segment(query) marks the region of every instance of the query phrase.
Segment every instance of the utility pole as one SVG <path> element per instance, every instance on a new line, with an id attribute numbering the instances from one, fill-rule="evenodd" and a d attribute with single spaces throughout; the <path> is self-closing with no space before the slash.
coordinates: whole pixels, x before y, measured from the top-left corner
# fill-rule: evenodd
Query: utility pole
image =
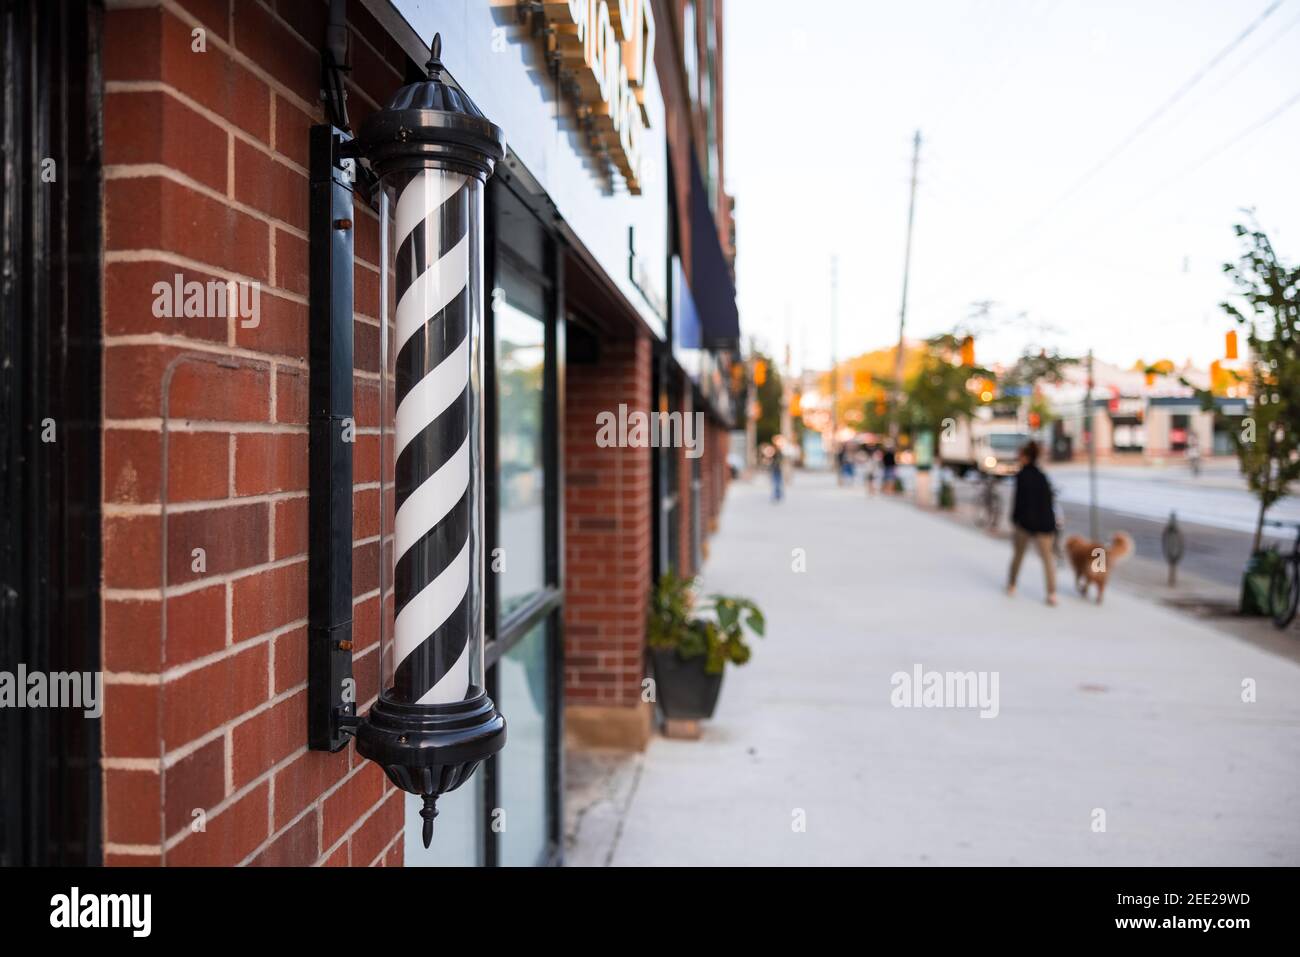
<path id="1" fill-rule="evenodd" d="M 904 365 L 904 337 L 908 292 L 918 166 L 921 143 L 921 133 L 919 129 L 915 132 L 913 144 L 914 148 L 911 169 L 911 177 L 905 251 L 904 271 L 899 324 L 899 336 L 895 364 L 895 379 L 893 391 L 893 408 L 891 412 L 890 431 L 891 442 L 897 442 L 899 431 L 898 415 L 901 408 L 903 369 Z"/>
<path id="2" fill-rule="evenodd" d="M 1097 498 L 1096 451 L 1096 441 L 1092 394 L 1094 386 L 1093 363 L 1093 353 L 1090 348 L 1087 355 L 1087 382 L 1085 404 L 1085 420 L 1087 424 L 1089 476 L 1089 515 L 1091 539 L 1094 543 L 1100 541 Z"/>
<path id="3" fill-rule="evenodd" d="M 838 257 L 832 254 L 830 271 L 831 369 L 830 375 L 831 397 L 831 450 L 833 454 L 836 433 L 838 428 L 837 407 L 839 388 L 839 381 L 837 349 L 838 315 Z"/>

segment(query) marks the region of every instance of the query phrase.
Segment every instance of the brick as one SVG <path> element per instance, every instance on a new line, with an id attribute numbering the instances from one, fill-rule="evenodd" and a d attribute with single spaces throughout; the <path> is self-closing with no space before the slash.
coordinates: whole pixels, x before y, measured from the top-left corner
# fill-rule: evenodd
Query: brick
<path id="1" fill-rule="evenodd" d="M 354 202 L 354 257 L 378 269 L 380 262 L 380 234 L 378 217 L 358 195 Z"/>
<path id="2" fill-rule="evenodd" d="M 159 433 L 154 430 L 108 429 L 103 434 L 103 493 L 105 502 L 118 503 L 136 503 L 155 502 L 159 501 L 161 445 Z"/>
<path id="3" fill-rule="evenodd" d="M 379 564 L 380 554 L 378 541 L 374 541 L 355 547 L 353 551 L 353 598 L 379 588 Z"/>
<path id="4" fill-rule="evenodd" d="M 161 747 L 158 737 L 158 724 L 160 701 L 160 690 L 158 684 L 128 684 L 106 683 L 103 688 L 104 703 L 102 739 L 105 757 L 159 757 Z"/>
<path id="5" fill-rule="evenodd" d="M 277 830 L 281 828 L 341 780 L 348 771 L 349 748 L 333 753 L 307 751 L 276 772 L 274 778 L 275 801 L 274 812 L 274 825 Z"/>
<path id="6" fill-rule="evenodd" d="M 152 845 L 161 844 L 161 791 L 159 774 L 152 770 L 131 770 L 111 768 L 104 770 L 105 842 L 117 844 Z"/>
<path id="7" fill-rule="evenodd" d="M 380 332 L 378 324 L 372 324 L 359 320 L 354 323 L 354 364 L 356 369 L 377 374 L 380 370 Z M 376 311 L 376 305 L 366 306 L 360 305 L 356 308 L 367 315 Z M 358 270 L 359 273 L 365 270 Z"/>
<path id="8" fill-rule="evenodd" d="M 187 755 L 165 770 L 165 832 L 169 837 L 183 828 L 191 827 L 196 819 L 193 812 L 198 809 L 207 814 L 224 799 L 226 794 L 225 775 L 225 738 L 219 737 Z"/>
<path id="9" fill-rule="evenodd" d="M 282 229 L 277 228 L 274 233 L 275 253 L 275 272 L 273 280 L 276 287 L 304 296 L 309 294 L 309 247 L 307 241 L 296 236 Z"/>
<path id="10" fill-rule="evenodd" d="M 230 5 L 229 0 L 177 0 L 178 4 L 198 20 L 207 29 L 224 39 L 229 37 L 229 23 Z"/>
<path id="11" fill-rule="evenodd" d="M 162 863 L 161 854 L 157 853 L 134 854 L 109 852 L 104 854 L 103 863 L 105 867 L 160 867 Z"/>
<path id="12" fill-rule="evenodd" d="M 268 645 L 262 644 L 225 657 L 167 682 L 163 690 L 163 737 L 168 749 L 175 749 L 266 701 L 269 696 L 269 652 Z"/>
<path id="13" fill-rule="evenodd" d="M 270 368 L 265 364 L 229 361 L 217 362 L 197 359 L 178 364 L 171 382 L 169 412 L 172 417 L 199 420 L 241 422 L 265 422 L 269 420 L 270 384 Z"/>
<path id="14" fill-rule="evenodd" d="M 173 96 L 160 91 L 115 91 L 104 96 L 104 147 L 106 164 L 144 164 L 157 163 L 168 166 L 222 193 L 226 192 L 228 168 L 227 157 L 229 133 Z"/>
<path id="15" fill-rule="evenodd" d="M 322 839 L 325 846 L 332 846 L 364 814 L 382 798 L 385 790 L 385 779 L 378 766 L 370 762 L 366 762 L 322 803 Z"/>
<path id="16" fill-rule="evenodd" d="M 378 315 L 380 299 L 380 284 L 378 272 L 364 266 L 358 266 L 354 271 L 354 311 L 356 315 L 368 317 L 375 321 L 374 329 L 377 337 L 378 331 Z M 361 368 L 360 361 L 354 359 Z"/>
<path id="17" fill-rule="evenodd" d="M 300 230 L 306 231 L 308 224 L 309 187 L 307 177 L 301 172 L 276 160 L 269 154 L 241 140 L 234 144 L 234 195 L 237 200 Z"/>
<path id="18" fill-rule="evenodd" d="M 103 557 L 102 564 L 104 586 L 112 588 L 145 588 L 158 586 L 161 582 L 161 554 L 160 517 L 150 515 L 126 516 L 110 515 L 105 517 L 102 524 Z"/>
<path id="19" fill-rule="evenodd" d="M 174 503 L 223 499 L 229 494 L 229 472 L 230 436 L 223 432 L 173 432 L 168 435 L 168 471 L 166 496 L 168 502 Z"/>
<path id="20" fill-rule="evenodd" d="M 310 115 L 282 96 L 275 95 L 275 135 L 274 150 L 304 169 L 309 167 L 309 151 L 310 127 L 315 124 L 321 122 L 321 118 Z M 313 4 L 295 3 L 293 7 L 305 7 Z M 320 37 L 324 37 L 323 26 Z"/>
<path id="21" fill-rule="evenodd" d="M 197 865 L 230 866 L 240 863 L 268 838 L 268 813 L 269 789 L 264 783 L 215 816 L 209 816 L 206 831 L 197 833 L 189 832 L 181 842 L 166 853 L 166 863 L 170 866 L 193 866 Z"/>
<path id="22" fill-rule="evenodd" d="M 276 398 L 276 421 L 280 423 L 306 425 L 308 421 L 308 375 L 304 372 L 279 365 L 276 372 L 275 392 Z"/>
<path id="23" fill-rule="evenodd" d="M 220 315 L 188 316 L 184 314 L 185 283 L 197 282 L 203 285 L 206 305 L 208 282 L 225 280 L 215 274 L 159 261 L 107 262 L 104 272 L 104 314 L 106 335 L 139 335 L 155 333 L 221 343 L 226 343 L 229 319 Z M 175 292 L 177 274 L 181 275 L 182 301 L 177 306 Z M 165 294 L 159 283 L 165 284 L 171 292 Z"/>
<path id="24" fill-rule="evenodd" d="M 382 863 L 379 859 L 388 845 L 402 831 L 404 823 L 404 792 L 392 790 L 381 806 L 364 821 L 352 837 L 352 850 L 354 866 L 366 866 L 376 863 Z"/>
<path id="25" fill-rule="evenodd" d="M 291 867 L 301 867 L 311 865 L 319 857 L 318 814 L 313 810 L 276 837 L 250 861 L 250 866 Z"/>
<path id="26" fill-rule="evenodd" d="M 303 627 L 283 633 L 274 639 L 274 676 L 275 682 L 274 693 L 278 695 L 289 689 L 303 685 L 307 680 L 307 628 Z"/>
<path id="27" fill-rule="evenodd" d="M 353 632 L 354 652 L 360 653 L 378 641 L 379 629 L 379 596 L 375 595 L 369 598 L 355 603 L 353 611 Z"/>
<path id="28" fill-rule="evenodd" d="M 218 269 L 226 270 L 264 282 L 269 281 L 270 233 L 266 223 L 207 195 L 163 177 L 151 175 L 107 180 L 105 194 L 105 248 L 112 250 L 166 250 Z"/>
<path id="29" fill-rule="evenodd" d="M 104 80 L 141 81 L 160 81 L 175 88 L 263 142 L 270 142 L 270 88 L 210 42 L 204 53 L 193 53 L 191 27 L 169 11 L 158 8 L 112 9 L 105 14 Z"/>
<path id="30" fill-rule="evenodd" d="M 380 531 L 379 513 L 380 497 L 378 487 L 354 491 L 353 522 L 353 539 L 357 540 L 377 536 Z"/>
<path id="31" fill-rule="evenodd" d="M 308 483 L 308 436 L 304 434 L 278 433 L 249 433 L 236 436 L 235 487 L 237 496 L 286 491 L 305 491 Z"/>
<path id="32" fill-rule="evenodd" d="M 234 583 L 233 608 L 234 620 L 233 624 L 235 641 L 241 641 L 279 628 L 292 622 L 307 618 L 307 563 L 305 559 L 288 565 L 269 569 L 237 579 Z"/>
<path id="33" fill-rule="evenodd" d="M 296 750 L 306 745 L 307 707 L 307 693 L 305 690 L 290 698 L 278 703 L 235 726 L 233 730 L 233 769 L 234 787 L 238 789 L 269 770 Z"/>
<path id="34" fill-rule="evenodd" d="M 161 603 L 157 600 L 120 600 L 106 599 L 103 604 L 103 634 L 104 666 L 106 670 L 116 672 L 158 672 L 161 660 Z"/>
<path id="35" fill-rule="evenodd" d="M 353 668 L 353 676 L 356 683 L 356 699 L 359 705 L 364 705 L 376 698 L 379 692 L 379 657 L 377 649 L 363 653 L 357 653 L 354 649 Z"/>
<path id="36" fill-rule="evenodd" d="M 174 667 L 220 651 L 226 646 L 227 619 L 226 608 L 227 587 L 223 582 L 167 598 L 167 633 L 164 643 L 165 663 L 166 667 Z"/>
<path id="37" fill-rule="evenodd" d="M 321 866 L 326 867 L 346 867 L 350 866 L 350 842 L 346 841 L 338 846 L 326 859 L 321 862 Z"/>
<path id="38" fill-rule="evenodd" d="M 269 534 L 270 504 L 262 502 L 239 505 L 227 505 L 182 512 L 173 512 L 168 515 L 168 583 L 183 583 L 241 570 L 269 561 Z M 196 572 L 194 552 L 196 548 L 204 548 L 204 568 Z"/>
<path id="39" fill-rule="evenodd" d="M 234 0 L 234 44 L 304 102 L 311 103 L 318 97 L 320 85 L 320 58 L 314 45 L 310 44 L 257 0 Z M 316 44 L 322 43 L 324 38 L 322 33 Z"/>
<path id="40" fill-rule="evenodd" d="M 277 501 L 274 506 L 275 510 L 275 529 L 274 560 L 307 554 L 309 533 L 308 524 L 308 514 L 309 502 L 306 496 Z"/>
<path id="41" fill-rule="evenodd" d="M 354 419 L 358 428 L 377 428 L 379 424 L 379 405 L 380 391 L 378 382 L 357 378 L 354 382 Z"/>

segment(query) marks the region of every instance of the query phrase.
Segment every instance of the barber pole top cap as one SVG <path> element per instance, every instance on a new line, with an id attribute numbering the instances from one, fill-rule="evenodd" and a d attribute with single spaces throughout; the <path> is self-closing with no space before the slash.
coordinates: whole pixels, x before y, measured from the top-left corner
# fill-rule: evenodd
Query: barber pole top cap
<path id="1" fill-rule="evenodd" d="M 384 108 L 368 117 L 360 127 L 359 144 L 377 175 L 403 170 L 437 167 L 475 175 L 485 180 L 505 154 L 504 131 L 487 119 L 466 94 L 442 79 L 441 35 L 434 35 L 430 58 L 426 65 L 427 79 L 401 87 Z"/>

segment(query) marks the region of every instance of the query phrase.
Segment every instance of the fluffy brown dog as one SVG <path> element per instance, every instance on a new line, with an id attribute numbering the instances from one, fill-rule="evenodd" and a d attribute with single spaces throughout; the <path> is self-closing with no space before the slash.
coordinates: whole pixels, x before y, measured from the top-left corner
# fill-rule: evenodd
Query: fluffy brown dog
<path id="1" fill-rule="evenodd" d="M 1111 565 L 1133 552 L 1134 545 L 1131 536 L 1124 532 L 1117 532 L 1108 547 L 1096 542 L 1089 541 L 1077 535 L 1071 536 L 1066 540 L 1064 548 L 1075 574 L 1075 582 L 1080 594 L 1086 597 L 1090 583 L 1097 585 L 1097 603 L 1101 604 Z"/>

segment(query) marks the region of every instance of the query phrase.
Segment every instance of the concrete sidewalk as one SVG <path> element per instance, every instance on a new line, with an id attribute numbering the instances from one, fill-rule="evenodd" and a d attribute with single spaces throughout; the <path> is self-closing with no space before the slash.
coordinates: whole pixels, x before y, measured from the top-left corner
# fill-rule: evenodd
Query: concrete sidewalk
<path id="1" fill-rule="evenodd" d="M 766 482 L 733 483 L 704 581 L 706 589 L 753 596 L 768 616 L 768 633 L 745 668 L 728 668 L 718 711 L 697 743 L 655 738 L 642 756 L 573 755 L 569 767 L 567 860 L 570 865 L 1011 864 L 1207 865 L 1300 863 L 1300 666 L 1118 588 L 1099 609 L 1063 589 L 1059 608 L 1046 607 L 1038 558 L 1027 555 L 1017 598 L 1003 595 L 1008 546 L 894 499 L 867 499 L 860 487 L 839 489 L 828 475 L 800 473 L 780 507 L 768 503 Z M 997 672 L 999 714 L 986 720 L 975 710 L 892 707 L 891 676 L 918 666 L 939 672 Z M 1242 703 L 1243 680 L 1255 681 L 1257 702 Z M 805 550 L 807 572 L 791 571 L 796 548 Z"/>

